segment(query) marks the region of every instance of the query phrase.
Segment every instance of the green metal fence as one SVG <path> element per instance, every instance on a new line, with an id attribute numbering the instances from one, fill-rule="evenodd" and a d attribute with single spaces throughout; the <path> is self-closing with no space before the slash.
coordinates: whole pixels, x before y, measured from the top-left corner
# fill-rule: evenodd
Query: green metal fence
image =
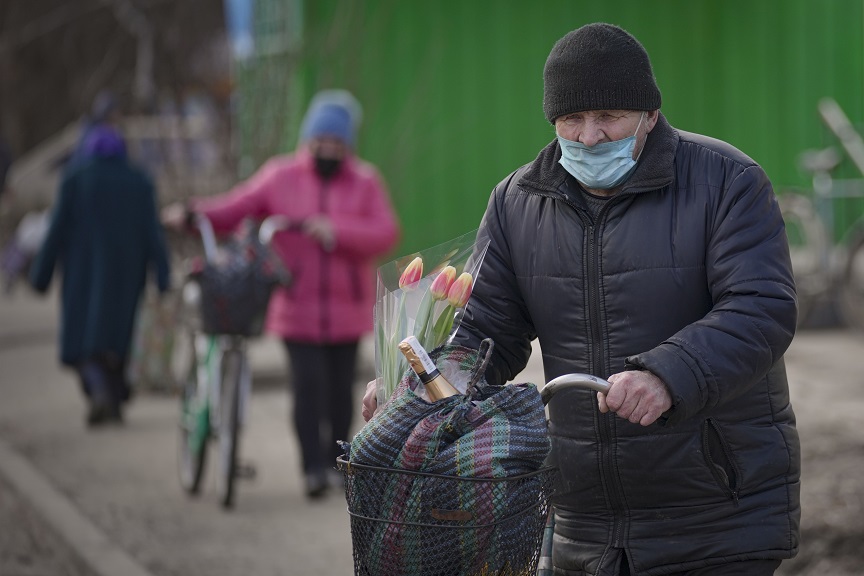
<path id="1" fill-rule="evenodd" d="M 344 87 L 355 93 L 364 105 L 364 120 L 357 153 L 378 165 L 386 178 L 405 230 L 399 252 L 407 252 L 445 240 L 477 226 L 492 187 L 516 167 L 530 161 L 555 135 L 542 113 L 542 67 L 553 43 L 571 29 L 596 20 L 622 25 L 641 40 L 649 52 L 662 94 L 664 114 L 680 129 L 706 133 L 736 145 L 762 164 L 777 187 L 810 184 L 795 162 L 800 151 L 832 143 L 817 114 L 816 103 L 823 96 L 834 96 L 855 123 L 864 119 L 864 3 L 860 0 L 664 0 L 592 0 L 440 0 L 434 3 L 399 0 L 257 0 L 259 6 L 292 5 L 281 17 L 302 18 L 302 39 L 281 62 L 285 82 L 257 96 L 285 107 L 284 118 L 274 112 L 266 124 L 282 131 L 273 152 L 294 148 L 299 117 L 312 94 L 321 88 Z M 247 119 L 265 112 L 251 97 L 246 102 Z M 855 175 L 848 165 L 839 172 Z"/>

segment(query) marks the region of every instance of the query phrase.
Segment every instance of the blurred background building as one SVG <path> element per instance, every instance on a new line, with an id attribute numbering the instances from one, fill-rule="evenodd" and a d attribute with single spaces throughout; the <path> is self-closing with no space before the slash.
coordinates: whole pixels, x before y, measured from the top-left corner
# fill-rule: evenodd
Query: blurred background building
<path id="1" fill-rule="evenodd" d="M 162 202 L 182 195 L 218 193 L 259 166 L 268 156 L 295 148 L 300 118 L 313 92 L 339 86 L 355 93 L 365 108 L 358 153 L 381 167 L 405 228 L 400 254 L 443 241 L 476 227 L 493 186 L 512 169 L 532 159 L 555 135 L 542 113 L 542 67 L 553 43 L 568 31 L 590 21 L 608 21 L 628 29 L 647 46 L 663 96 L 663 111 L 675 127 L 713 135 L 743 149 L 764 167 L 777 188 L 810 186 L 810 175 L 800 168 L 797 156 L 806 149 L 840 144 L 818 116 L 817 103 L 825 96 L 834 98 L 857 127 L 864 119 L 864 3 L 860 0 L 723 0 L 644 2 L 638 0 L 590 1 L 586 0 L 405 2 L 394 0 L 7 0 L 0 5 L 0 130 L 18 160 L 9 177 L 21 210 L 50 200 L 54 192 L 46 164 L 75 138 L 75 126 L 100 90 L 108 87 L 120 96 L 127 114 L 126 131 L 136 155 L 158 174 Z M 864 207 L 859 197 L 836 206 L 838 228 L 849 227 Z M 835 174 L 858 178 L 863 175 L 845 158 Z"/>

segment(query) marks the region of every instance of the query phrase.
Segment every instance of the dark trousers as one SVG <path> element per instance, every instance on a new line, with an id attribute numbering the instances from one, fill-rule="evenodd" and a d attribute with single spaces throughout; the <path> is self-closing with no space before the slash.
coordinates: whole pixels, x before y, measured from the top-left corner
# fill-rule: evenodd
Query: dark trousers
<path id="1" fill-rule="evenodd" d="M 108 352 L 94 354 L 76 366 L 82 390 L 85 396 L 93 403 L 117 405 L 130 399 L 130 386 L 126 379 L 126 371 L 127 359 L 118 357 L 115 353 Z"/>
<path id="2" fill-rule="evenodd" d="M 291 383 L 294 395 L 293 419 L 301 447 L 303 472 L 309 474 L 323 474 L 324 470 L 335 467 L 336 458 L 343 453 L 336 443 L 340 440 L 350 441 L 349 434 L 354 405 L 352 392 L 358 345 L 357 341 L 337 344 L 310 344 L 285 341 L 291 365 Z"/>
<path id="3" fill-rule="evenodd" d="M 772 576 L 781 563 L 781 560 L 752 560 L 735 562 L 710 567 L 675 573 L 670 576 Z M 629 562 L 624 554 L 620 574 L 622 576 L 630 576 Z"/>

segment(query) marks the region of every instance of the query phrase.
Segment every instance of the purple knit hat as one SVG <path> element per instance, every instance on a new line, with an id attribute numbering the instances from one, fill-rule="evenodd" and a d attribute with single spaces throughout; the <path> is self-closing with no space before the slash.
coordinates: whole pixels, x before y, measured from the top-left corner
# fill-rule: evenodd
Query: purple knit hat
<path id="1" fill-rule="evenodd" d="M 98 126 L 91 129 L 85 138 L 83 145 L 83 152 L 86 156 L 107 157 L 126 157 L 126 146 L 123 137 L 113 128 L 105 126 Z"/>

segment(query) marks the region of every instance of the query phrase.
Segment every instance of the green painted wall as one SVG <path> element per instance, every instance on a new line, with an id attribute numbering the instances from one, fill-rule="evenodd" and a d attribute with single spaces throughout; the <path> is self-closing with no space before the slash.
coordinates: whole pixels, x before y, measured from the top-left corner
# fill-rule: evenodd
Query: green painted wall
<path id="1" fill-rule="evenodd" d="M 341 86 L 352 90 L 364 105 L 365 117 L 357 152 L 382 168 L 405 230 L 400 254 L 440 242 L 477 226 L 492 187 L 516 167 L 532 160 L 555 133 L 542 114 L 542 68 L 553 43 L 570 30 L 590 21 L 607 21 L 622 26 L 640 39 L 650 54 L 663 99 L 662 112 L 680 129 L 706 133 L 734 144 L 763 165 L 777 188 L 810 184 L 795 162 L 800 151 L 834 143 L 818 116 L 815 103 L 823 96 L 835 97 L 855 124 L 864 121 L 864 4 L 863 0 L 603 0 L 473 0 L 410 1 L 406 0 L 304 0 L 302 46 L 286 60 L 286 73 L 296 74 L 296 94 L 302 94 L 301 111 L 314 90 Z M 296 142 L 297 115 L 285 121 L 287 143 Z M 841 173 L 856 176 L 851 166 L 842 166 Z"/>

